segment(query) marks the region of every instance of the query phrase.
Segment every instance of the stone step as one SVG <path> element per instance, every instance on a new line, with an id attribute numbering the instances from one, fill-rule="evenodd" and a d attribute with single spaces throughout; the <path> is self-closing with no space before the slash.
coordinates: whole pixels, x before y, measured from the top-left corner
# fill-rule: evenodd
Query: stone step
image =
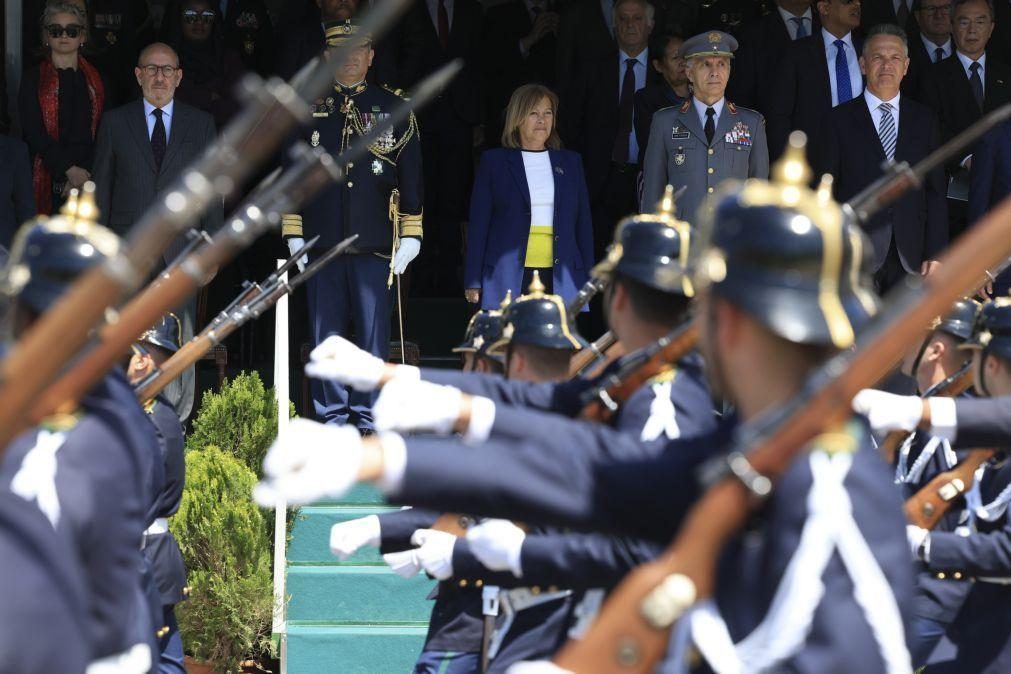
<path id="1" fill-rule="evenodd" d="M 432 602 L 426 599 L 435 582 L 422 573 L 410 579 L 401 578 L 384 565 L 329 565 L 325 566 L 289 566 L 287 576 L 287 592 L 290 597 L 287 609 L 287 621 L 292 622 L 341 623 L 398 623 L 409 622 L 426 623 L 430 617 Z"/>
<path id="2" fill-rule="evenodd" d="M 291 674 L 406 674 L 410 672 L 423 646 L 427 629 L 426 625 L 387 625 L 381 626 L 357 624 L 341 625 L 306 625 L 289 623 L 287 635 L 287 671 Z"/>
<path id="3" fill-rule="evenodd" d="M 292 531 L 292 537 L 288 545 L 287 560 L 290 565 L 314 564 L 319 565 L 337 565 L 342 563 L 352 565 L 375 564 L 383 564 L 378 548 L 368 547 L 362 548 L 346 561 L 342 562 L 332 555 L 329 548 L 330 529 L 334 524 L 385 512 L 396 511 L 396 507 L 369 506 L 365 507 L 355 506 L 351 507 L 328 505 L 324 506 L 307 506 L 300 509 L 298 518 Z"/>

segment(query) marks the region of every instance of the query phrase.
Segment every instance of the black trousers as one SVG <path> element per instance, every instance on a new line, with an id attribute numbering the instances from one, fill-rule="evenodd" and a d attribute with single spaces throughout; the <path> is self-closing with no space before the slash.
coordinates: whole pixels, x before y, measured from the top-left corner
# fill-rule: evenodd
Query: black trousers
<path id="1" fill-rule="evenodd" d="M 611 162 L 604 188 L 591 196 L 591 206 L 594 234 L 594 254 L 597 261 L 603 257 L 608 245 L 612 242 L 615 229 L 619 221 L 625 217 L 638 212 L 638 202 L 637 185 L 639 164 L 623 164 Z"/>

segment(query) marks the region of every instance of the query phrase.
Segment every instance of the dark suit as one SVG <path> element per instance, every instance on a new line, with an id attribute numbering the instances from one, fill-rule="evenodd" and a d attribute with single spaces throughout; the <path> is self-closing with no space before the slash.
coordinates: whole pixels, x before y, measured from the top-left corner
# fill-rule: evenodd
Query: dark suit
<path id="1" fill-rule="evenodd" d="M 947 243 L 947 217 L 943 171 L 937 169 L 928 176 L 922 189 L 909 191 L 889 207 L 878 213 L 863 225 L 874 246 L 874 270 L 881 270 L 893 242 L 902 268 L 908 273 L 918 274 L 923 260 L 935 259 Z M 835 176 L 834 197 L 841 202 L 854 196 L 881 175 L 881 167 L 885 157 L 877 131 L 878 113 L 872 117 L 864 95 L 834 108 L 829 117 L 828 136 L 820 172 Z M 940 145 L 938 125 L 934 114 L 924 106 L 906 98 L 900 98 L 898 132 L 894 160 L 915 165 Z"/>
<path id="2" fill-rule="evenodd" d="M 861 18 L 860 29 L 865 32 L 875 25 L 884 24 L 898 25 L 899 22 L 897 18 L 893 0 L 861 0 Z M 911 41 L 919 36 L 919 26 L 915 15 L 911 10 L 913 0 L 904 0 L 909 11 L 906 22 L 902 27 Z"/>
<path id="3" fill-rule="evenodd" d="M 556 54 L 556 72 L 559 79 L 558 94 L 563 100 L 569 98 L 569 87 L 573 86 L 586 75 L 587 66 L 606 56 L 615 49 L 615 42 L 598 0 L 575 0 L 562 12 L 559 23 Z M 563 109 L 563 115 L 568 113 Z"/>
<path id="4" fill-rule="evenodd" d="M 924 80 L 928 77 L 934 62 L 934 52 L 932 47 L 929 51 L 921 36 L 911 36 L 908 43 L 910 64 L 906 75 L 903 79 L 901 87 L 902 94 L 929 105 L 931 101 L 925 100 L 924 89 L 925 85 Z M 950 49 L 954 49 L 954 43 L 949 44 Z"/>
<path id="5" fill-rule="evenodd" d="M 967 225 L 971 226 L 983 217 L 989 209 L 1011 193 L 1011 123 L 1005 122 L 984 135 L 974 148 L 970 176 L 967 211 Z M 1011 280 L 1011 272 L 1006 271 L 999 276 L 994 288 L 995 296 L 1007 295 Z"/>
<path id="6" fill-rule="evenodd" d="M 290 25 L 283 29 L 274 69 L 277 75 L 286 80 L 290 80 L 302 67 L 321 52 L 325 46 L 325 37 L 322 23 L 317 14 Z"/>
<path id="7" fill-rule="evenodd" d="M 639 144 L 639 165 L 643 164 L 653 116 L 656 111 L 669 107 L 679 106 L 685 101 L 664 81 L 649 85 L 635 92 L 633 122 Z"/>
<path id="8" fill-rule="evenodd" d="M 767 120 L 769 155 L 773 160 L 781 154 L 791 130 L 802 130 L 808 135 L 808 160 L 816 157 L 825 134 L 828 115 L 833 106 L 828 62 L 822 33 L 819 31 L 808 37 L 791 43 L 782 61 L 780 73 L 775 86 L 775 96 L 768 102 L 769 108 Z M 862 81 L 851 82 L 853 94 L 857 95 L 862 89 Z M 854 36 L 854 47 L 858 54 L 863 44 Z"/>
<path id="9" fill-rule="evenodd" d="M 180 102 L 175 102 L 164 159 L 159 171 L 151 147 L 142 99 L 105 112 L 97 135 L 92 179 L 96 182 L 96 195 L 101 221 L 118 234 L 123 235 L 137 222 L 158 196 L 178 178 L 184 169 L 198 159 L 217 138 L 213 120 L 209 114 Z M 180 378 L 178 386 L 172 384 L 166 393 L 184 420 L 192 409 L 194 380 L 192 367 Z M 201 219 L 200 226 L 210 232 L 216 231 L 222 221 L 222 205 L 217 202 L 212 204 Z M 180 317 L 183 324 L 183 341 L 192 337 L 195 308 L 191 302 Z M 186 243 L 182 236 L 177 238 L 162 257 L 169 263 Z"/>
<path id="10" fill-rule="evenodd" d="M 0 135 L 0 153 L 5 159 L 0 165 L 0 247 L 8 251 L 17 229 L 36 214 L 32 182 L 32 170 L 26 143 L 5 135 Z M 6 252 L 2 255 L 6 261 Z"/>

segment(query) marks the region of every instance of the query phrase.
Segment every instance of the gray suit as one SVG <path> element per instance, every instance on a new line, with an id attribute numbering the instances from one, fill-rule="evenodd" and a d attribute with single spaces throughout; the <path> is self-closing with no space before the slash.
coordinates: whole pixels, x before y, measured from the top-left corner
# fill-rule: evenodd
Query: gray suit
<path id="1" fill-rule="evenodd" d="M 718 120 L 712 144 L 707 143 L 703 125 L 690 98 L 679 107 L 664 108 L 654 113 L 644 162 L 643 175 L 642 212 L 653 212 L 668 183 L 676 189 L 687 188 L 677 202 L 676 214 L 678 218 L 694 222 L 695 213 L 704 198 L 726 179 L 769 178 L 769 161 L 764 118 L 759 112 L 726 101 Z"/>
<path id="2" fill-rule="evenodd" d="M 156 165 L 147 128 L 142 100 L 138 100 L 104 113 L 96 140 L 93 173 L 101 222 L 120 235 L 125 235 L 161 192 L 171 185 L 184 169 L 198 158 L 217 138 L 212 116 L 178 101 L 174 103 L 173 116 L 163 163 L 159 171 Z M 194 392 L 194 373 L 192 367 L 166 389 L 165 394 L 177 409 L 181 418 L 186 420 L 192 408 Z M 195 303 L 191 301 L 179 310 L 184 342 L 193 336 Z M 216 231 L 223 219 L 221 204 L 211 207 L 201 220 L 201 227 L 211 232 Z M 186 243 L 180 236 L 163 256 L 166 262 L 171 261 Z"/>

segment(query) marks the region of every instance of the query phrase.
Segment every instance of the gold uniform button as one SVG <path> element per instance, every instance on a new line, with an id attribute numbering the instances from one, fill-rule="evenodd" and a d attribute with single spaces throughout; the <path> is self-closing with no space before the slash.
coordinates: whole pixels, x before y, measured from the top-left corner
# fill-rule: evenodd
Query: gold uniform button
<path id="1" fill-rule="evenodd" d="M 349 170 L 353 169 L 354 165 L 354 163 L 353 162 L 349 162 L 347 165 L 347 169 Z"/>
<path id="2" fill-rule="evenodd" d="M 467 587 L 468 583 L 466 579 L 461 579 L 459 582 L 459 587 L 464 588 L 462 587 Z"/>
<path id="3" fill-rule="evenodd" d="M 707 150 L 709 155 L 713 155 L 714 153 L 714 149 L 711 148 Z"/>
<path id="4" fill-rule="evenodd" d="M 541 590 L 542 589 L 538 586 L 535 586 L 531 587 L 531 593 L 536 596 L 540 594 Z"/>
<path id="5" fill-rule="evenodd" d="M 475 581 L 475 586 L 479 588 L 483 586 L 484 585 L 484 581 L 481 579 L 479 579 Z"/>
<path id="6" fill-rule="evenodd" d="M 711 167 L 707 169 L 709 174 L 713 174 L 715 171 L 715 169 Z"/>
<path id="7" fill-rule="evenodd" d="M 347 187 L 350 188 L 354 187 L 353 186 L 353 182 L 349 181 L 347 183 Z"/>
<path id="8" fill-rule="evenodd" d="M 953 579 L 957 580 L 961 580 L 963 576 L 961 572 L 960 572 L 955 571 L 952 575 Z"/>
<path id="9" fill-rule="evenodd" d="M 712 193 L 714 192 L 714 188 L 712 187 L 708 187 L 707 190 L 708 193 Z"/>
<path id="10" fill-rule="evenodd" d="M 558 587 L 554 585 L 548 587 L 548 592 L 553 593 L 555 593 L 559 591 Z"/>
<path id="11" fill-rule="evenodd" d="M 946 574 L 943 572 L 939 572 L 936 574 L 936 578 L 942 580 L 946 578 Z"/>

